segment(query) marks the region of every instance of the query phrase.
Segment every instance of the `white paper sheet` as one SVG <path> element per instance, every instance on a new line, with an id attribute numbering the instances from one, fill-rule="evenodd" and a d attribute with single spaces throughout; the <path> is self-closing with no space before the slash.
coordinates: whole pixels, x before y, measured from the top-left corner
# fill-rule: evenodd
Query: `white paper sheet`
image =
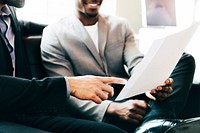
<path id="1" fill-rule="evenodd" d="M 199 25 L 199 23 L 194 23 L 188 28 L 177 33 L 175 33 L 164 38 L 160 39 L 154 41 L 151 47 L 147 53 L 144 58 L 135 68 L 134 72 L 116 99 L 117 100 L 121 100 L 140 94 L 151 90 L 155 88 L 159 85 L 163 85 L 165 80 L 168 78 L 175 67 L 177 63 L 185 49 L 187 45 L 191 39 Z"/>

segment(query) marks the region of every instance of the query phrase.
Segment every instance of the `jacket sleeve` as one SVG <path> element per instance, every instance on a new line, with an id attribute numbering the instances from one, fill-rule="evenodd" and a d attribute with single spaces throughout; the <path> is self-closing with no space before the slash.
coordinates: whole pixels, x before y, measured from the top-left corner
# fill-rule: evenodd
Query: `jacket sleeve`
<path id="1" fill-rule="evenodd" d="M 140 63 L 144 56 L 144 55 L 140 50 L 138 44 L 136 44 L 134 33 L 130 25 L 127 20 L 128 19 L 124 19 L 124 22 L 123 23 L 125 28 L 124 28 L 126 32 L 125 33 L 125 40 L 124 57 L 125 65 L 126 65 L 129 75 L 131 76 L 133 72 L 136 65 Z"/>
<path id="2" fill-rule="evenodd" d="M 59 75 L 68 76 L 73 76 L 75 75 L 73 69 L 72 62 L 71 64 L 70 58 L 66 52 L 64 51 L 62 46 L 61 45 L 62 40 L 60 40 L 58 39 L 58 35 L 54 29 L 56 29 L 58 28 L 53 26 L 55 25 L 48 25 L 43 31 L 41 43 L 41 52 L 42 62 L 45 68 L 45 72 L 50 76 L 56 76 L 54 75 L 61 76 Z"/>
<path id="3" fill-rule="evenodd" d="M 40 112 L 44 110 L 48 112 L 47 110 L 51 110 L 51 112 L 59 112 L 66 107 L 67 95 L 66 97 L 67 92 L 65 79 L 63 77 L 45 78 L 41 80 L 37 80 L 35 79 L 29 80 L 15 77 L 5 76 L 0 75 L 0 103 L 1 109 L 0 107 L 0 112 L 7 112 L 5 113 L 12 112 L 29 112 L 27 113 L 33 112 L 35 113 Z"/>

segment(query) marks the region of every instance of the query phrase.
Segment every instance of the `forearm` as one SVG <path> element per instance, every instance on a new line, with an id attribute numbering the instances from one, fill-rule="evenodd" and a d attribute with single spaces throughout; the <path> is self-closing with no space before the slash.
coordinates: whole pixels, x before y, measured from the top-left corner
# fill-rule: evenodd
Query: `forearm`
<path id="1" fill-rule="evenodd" d="M 36 109 L 42 107 L 40 106 L 46 107 L 50 107 L 54 106 L 59 108 L 60 107 L 66 106 L 66 86 L 64 78 L 58 77 L 60 78 L 46 78 L 42 80 L 35 80 L 37 79 L 30 80 L 13 77 L 7 76 L 0 76 L 0 88 L 1 94 L 0 92 L 1 101 L 0 105 L 2 109 L 2 110 L 6 111 L 15 110 L 21 110 L 25 111 L 28 109 L 32 108 Z"/>

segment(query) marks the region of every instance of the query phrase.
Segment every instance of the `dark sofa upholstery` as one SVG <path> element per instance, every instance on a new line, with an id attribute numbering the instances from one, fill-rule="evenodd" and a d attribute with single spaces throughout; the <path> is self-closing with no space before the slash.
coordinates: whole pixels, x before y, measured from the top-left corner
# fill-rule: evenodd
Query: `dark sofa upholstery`
<path id="1" fill-rule="evenodd" d="M 24 41 L 25 45 L 28 55 L 29 64 L 31 69 L 31 73 L 32 77 L 35 77 L 41 79 L 41 78 L 46 76 L 41 60 L 40 49 L 41 36 L 32 36 L 28 37 L 24 37 Z M 191 90 L 190 95 L 189 93 L 189 98 L 186 106 L 180 117 L 183 118 L 187 118 L 191 117 L 200 116 L 200 84 L 193 84 Z"/>
<path id="2" fill-rule="evenodd" d="M 25 43 L 25 48 L 28 56 L 28 60 L 31 71 L 31 77 L 34 77 L 40 79 L 46 76 L 43 65 L 42 64 L 41 60 L 40 47 L 41 39 L 41 35 L 34 35 L 36 36 L 32 36 L 24 37 L 23 40 L 24 45 Z"/>

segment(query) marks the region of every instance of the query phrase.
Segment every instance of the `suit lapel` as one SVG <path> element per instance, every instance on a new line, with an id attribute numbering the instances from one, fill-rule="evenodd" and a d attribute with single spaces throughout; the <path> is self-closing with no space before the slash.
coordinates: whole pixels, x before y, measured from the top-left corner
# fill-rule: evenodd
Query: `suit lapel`
<path id="1" fill-rule="evenodd" d="M 10 8 L 11 12 L 11 19 L 12 29 L 15 35 L 15 60 L 16 58 L 15 63 L 15 75 L 18 76 L 22 77 L 26 77 L 28 72 L 27 73 L 28 69 L 28 65 L 25 61 L 26 55 L 24 55 L 25 51 L 24 53 L 24 49 L 22 42 L 22 36 L 20 28 L 20 24 L 19 24 L 14 10 L 11 6 Z M 24 67 L 21 67 L 22 66 Z M 27 69 L 24 69 L 25 68 Z"/>
<path id="2" fill-rule="evenodd" d="M 3 34 L 1 30 L 0 31 L 0 39 L 1 37 L 3 44 L 4 42 L 6 46 L 6 39 Z"/>
<path id="3" fill-rule="evenodd" d="M 0 59 L 2 63 L 0 66 L 0 74 L 2 75 L 6 74 L 4 75 L 8 75 L 12 76 L 13 74 L 13 70 L 12 63 L 11 59 L 10 54 L 4 40 L 4 38 L 1 32 L 0 33 Z"/>
<path id="4" fill-rule="evenodd" d="M 73 18 L 76 23 L 74 23 L 74 30 L 76 35 L 81 36 L 81 38 L 83 42 L 87 47 L 97 62 L 103 69 L 104 67 L 104 66 L 101 58 L 96 48 L 94 43 L 89 34 L 86 30 L 83 25 L 77 17 L 73 17 Z"/>
<path id="5" fill-rule="evenodd" d="M 99 21 L 97 22 L 99 22 L 98 27 L 99 41 L 98 40 L 99 46 L 99 50 L 101 57 L 104 57 L 104 52 L 107 40 L 108 25 L 104 18 L 100 15 L 99 17 Z"/>
<path id="6" fill-rule="evenodd" d="M 105 73 L 108 73 L 107 65 L 106 60 L 104 53 L 105 51 L 105 47 L 107 43 L 108 27 L 107 21 L 100 15 L 99 14 L 98 27 L 98 34 L 99 38 L 98 36 L 99 40 L 98 38 L 99 53 L 103 63 Z"/>
<path id="7" fill-rule="evenodd" d="M 17 18 L 16 20 L 16 15 L 14 9 L 12 8 L 10 8 L 11 12 L 11 19 L 12 29 L 15 35 L 15 46 L 17 44 L 17 47 L 20 47 L 18 45 L 21 45 L 21 34 L 19 24 Z M 15 47 L 16 49 L 16 46 Z"/>

